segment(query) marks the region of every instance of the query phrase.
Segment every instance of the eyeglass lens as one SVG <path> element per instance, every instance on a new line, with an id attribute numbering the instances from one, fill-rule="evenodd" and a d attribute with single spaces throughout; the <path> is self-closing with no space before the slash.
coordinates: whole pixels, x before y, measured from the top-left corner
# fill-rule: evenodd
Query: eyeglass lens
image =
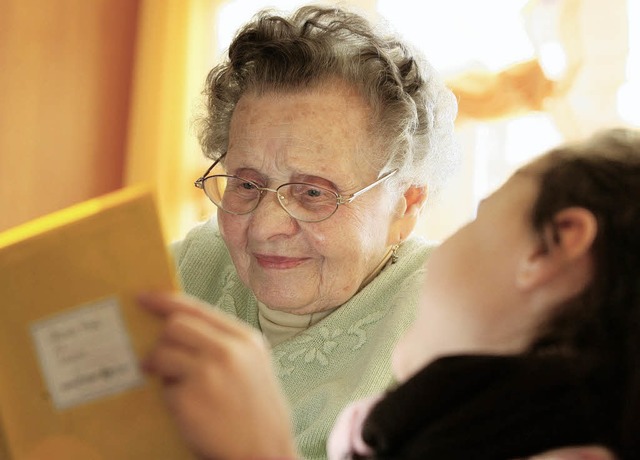
<path id="1" fill-rule="evenodd" d="M 278 200 L 284 209 L 295 219 L 312 222 L 326 219 L 334 213 L 338 206 L 338 195 L 331 190 L 305 183 L 291 183 L 278 187 L 277 192 Z M 213 203 L 224 211 L 235 214 L 246 214 L 254 210 L 257 206 L 263 193 L 268 191 L 260 188 L 253 182 L 231 176 L 210 176 L 204 180 L 204 190 Z"/>

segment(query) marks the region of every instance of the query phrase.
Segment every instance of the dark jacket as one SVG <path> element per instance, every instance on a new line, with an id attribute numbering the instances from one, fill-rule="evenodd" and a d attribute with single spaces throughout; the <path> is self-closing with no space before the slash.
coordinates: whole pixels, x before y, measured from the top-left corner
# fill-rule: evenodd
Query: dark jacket
<path id="1" fill-rule="evenodd" d="M 527 457 L 554 448 L 573 445 L 600 444 L 613 448 L 610 432 L 616 428 L 610 410 L 607 414 L 607 399 L 611 397 L 596 379 L 591 378 L 587 369 L 566 358 L 546 356 L 456 356 L 439 359 L 391 392 L 373 408 L 364 425 L 362 438 L 375 450 L 375 459 L 467 460 L 471 459 L 502 460 Z"/>

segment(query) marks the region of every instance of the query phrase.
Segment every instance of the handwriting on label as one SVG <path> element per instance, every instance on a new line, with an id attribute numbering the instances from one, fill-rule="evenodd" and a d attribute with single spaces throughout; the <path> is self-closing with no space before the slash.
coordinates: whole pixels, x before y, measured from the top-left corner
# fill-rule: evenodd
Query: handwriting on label
<path id="1" fill-rule="evenodd" d="M 121 314 L 119 301 L 115 298 L 107 298 L 71 309 L 34 323 L 31 328 L 32 334 L 47 387 L 55 405 L 59 409 L 69 408 L 102 397 L 120 392 L 141 384 L 143 380 Z"/>

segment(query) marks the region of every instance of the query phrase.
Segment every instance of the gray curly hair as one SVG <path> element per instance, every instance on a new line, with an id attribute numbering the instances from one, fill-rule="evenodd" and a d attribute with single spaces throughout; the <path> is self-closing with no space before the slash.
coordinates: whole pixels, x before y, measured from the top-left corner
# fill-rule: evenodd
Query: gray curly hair
<path id="1" fill-rule="evenodd" d="M 270 10 L 263 10 L 237 32 L 228 50 L 228 58 L 211 70 L 205 83 L 206 115 L 200 119 L 199 139 L 206 156 L 216 160 L 227 151 L 230 120 L 239 99 L 248 91 L 258 93 L 301 90 L 337 78 L 355 86 L 371 108 L 371 132 L 376 134 L 382 147 L 371 160 L 389 170 L 399 168 L 396 178 L 407 184 L 429 187 L 431 194 L 439 188 L 457 163 L 457 151 L 454 140 L 454 120 L 457 113 L 457 103 L 451 91 L 446 87 L 430 64 L 415 50 L 390 31 L 388 25 L 381 23 L 375 26 L 358 14 L 336 7 L 303 6 L 287 17 Z"/>

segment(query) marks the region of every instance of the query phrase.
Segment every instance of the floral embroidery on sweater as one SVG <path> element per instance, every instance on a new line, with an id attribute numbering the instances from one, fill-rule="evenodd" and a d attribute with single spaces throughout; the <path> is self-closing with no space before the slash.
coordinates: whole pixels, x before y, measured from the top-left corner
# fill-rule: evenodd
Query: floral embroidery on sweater
<path id="1" fill-rule="evenodd" d="M 307 364 L 316 363 L 321 366 L 327 366 L 329 363 L 329 358 L 333 351 L 338 348 L 339 342 L 335 340 L 340 337 L 343 333 L 342 329 L 337 328 L 332 331 L 323 326 L 312 330 L 312 332 L 307 331 L 299 335 L 296 339 L 297 348 L 291 352 L 280 351 L 274 353 L 274 359 L 279 375 L 291 375 L 295 368 L 297 363 L 303 363 Z"/>
<path id="2" fill-rule="evenodd" d="M 356 336 L 357 342 L 352 349 L 354 351 L 359 349 L 366 343 L 367 337 L 365 327 L 378 322 L 382 317 L 383 319 L 385 313 L 383 311 L 379 311 L 371 314 L 354 323 L 348 330 L 348 334 Z"/>
<path id="3" fill-rule="evenodd" d="M 341 327 L 331 330 L 325 326 L 309 329 L 295 338 L 296 347 L 291 351 L 278 351 L 273 354 L 274 363 L 278 375 L 291 375 L 295 370 L 297 364 L 315 364 L 321 366 L 328 366 L 333 352 L 338 350 L 341 344 L 353 351 L 360 349 L 367 342 L 367 333 L 366 328 L 376 323 L 386 315 L 382 310 L 368 315 L 352 324 L 345 335 Z M 348 337 L 355 338 L 355 343 L 349 344 L 345 342 Z"/>
<path id="4" fill-rule="evenodd" d="M 288 355 L 288 360 L 295 363 L 301 356 L 306 364 L 310 363 L 315 360 L 321 365 L 326 366 L 329 362 L 327 357 L 339 344 L 334 340 L 342 334 L 342 329 L 337 329 L 332 332 L 326 327 L 320 327 L 317 334 L 312 335 L 307 333 L 301 335 L 298 344 L 303 344 L 312 342 L 316 342 L 308 347 L 302 347 Z"/>

